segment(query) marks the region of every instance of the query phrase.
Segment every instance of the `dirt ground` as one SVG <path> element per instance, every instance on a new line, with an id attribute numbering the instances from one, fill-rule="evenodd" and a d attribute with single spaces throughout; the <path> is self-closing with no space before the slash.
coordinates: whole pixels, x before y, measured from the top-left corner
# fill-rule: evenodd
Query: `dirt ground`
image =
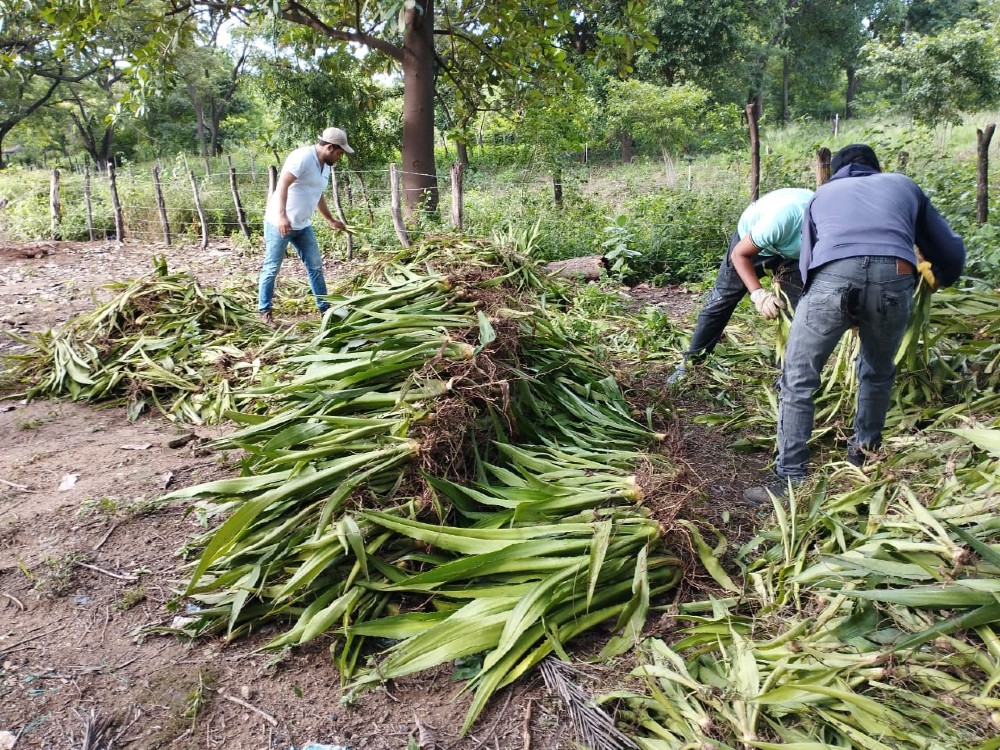
<path id="1" fill-rule="evenodd" d="M 28 403 L 0 399 L 0 748 L 223 748 L 227 750 L 299 749 L 316 742 L 359 750 L 403 750 L 421 727 L 444 750 L 510 749 L 563 750 L 577 741 L 566 710 L 535 675 L 499 693 L 468 737 L 457 732 L 469 700 L 446 668 L 391 683 L 385 691 L 366 692 L 353 706 L 341 705 L 338 677 L 323 639 L 288 654 L 258 653 L 256 649 L 274 635 L 265 629 L 232 645 L 210 638 L 189 642 L 171 636 L 142 634 L 150 626 L 170 624 L 176 614 L 166 607 L 182 575 L 177 551 L 197 530 L 194 521 L 177 506 L 159 507 L 151 501 L 170 489 L 234 474 L 227 457 L 207 451 L 203 443 L 218 433 L 212 428 L 185 429 L 155 415 L 130 424 L 123 409 L 48 401 Z M 218 243 L 209 248 L 120 245 L 116 242 L 0 244 L 0 356 L 16 351 L 17 343 L 2 332 L 23 334 L 56 326 L 91 307 L 107 281 L 132 279 L 151 271 L 153 254 L 165 254 L 172 271 L 189 270 L 205 285 L 254 284 L 259 257 Z M 661 513 L 709 513 L 735 539 L 750 532 L 754 522 L 734 501 L 761 460 L 725 450 L 730 439 L 684 421 L 682 408 L 672 423 L 668 448 L 683 470 L 673 483 Z M 688 321 L 698 297 L 682 290 L 636 289 L 644 303 L 660 305 L 680 321 Z M 590 666 L 581 675 L 586 690 L 609 689 L 621 675 L 605 667 Z M 306 279 L 300 263 L 289 261 L 281 277 Z M 327 260 L 328 279 L 343 272 L 340 262 Z"/>

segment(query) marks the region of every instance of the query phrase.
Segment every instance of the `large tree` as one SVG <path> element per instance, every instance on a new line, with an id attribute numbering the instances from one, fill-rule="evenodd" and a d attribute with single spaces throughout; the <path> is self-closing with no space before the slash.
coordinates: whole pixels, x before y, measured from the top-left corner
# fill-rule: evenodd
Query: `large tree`
<path id="1" fill-rule="evenodd" d="M 173 0 L 173 12 L 165 16 L 162 39 L 171 39 L 170 26 L 194 20 L 199 10 L 210 9 L 251 23 L 273 16 L 308 31 L 308 36 L 298 35 L 298 44 L 311 43 L 318 53 L 336 43 L 362 48 L 371 54 L 361 56 L 361 63 L 370 69 L 395 70 L 403 75 L 403 179 L 407 205 L 411 210 L 421 205 L 436 208 L 438 198 L 434 151 L 434 122 L 435 94 L 439 77 L 447 76 L 467 101 L 496 95 L 497 91 L 522 89 L 549 75 L 573 74 L 565 53 L 579 20 L 594 15 L 594 4 L 561 0 L 392 0 L 217 0 Z M 601 34 L 601 55 L 610 61 L 620 53 L 627 55 L 647 37 L 645 31 L 631 24 L 639 18 L 639 4 L 631 1 L 622 3 L 621 26 L 613 31 L 604 28 Z M 147 59 L 146 76 L 161 63 L 152 56 Z"/>

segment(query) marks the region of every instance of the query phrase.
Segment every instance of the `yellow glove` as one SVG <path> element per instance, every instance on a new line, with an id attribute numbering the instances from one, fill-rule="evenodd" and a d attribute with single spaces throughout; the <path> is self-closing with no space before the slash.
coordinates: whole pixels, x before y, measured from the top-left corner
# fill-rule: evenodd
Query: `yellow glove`
<path id="1" fill-rule="evenodd" d="M 917 268 L 918 271 L 922 277 L 924 282 L 932 292 L 938 290 L 938 284 L 932 270 L 932 265 L 929 261 L 923 260 L 918 263 Z"/>

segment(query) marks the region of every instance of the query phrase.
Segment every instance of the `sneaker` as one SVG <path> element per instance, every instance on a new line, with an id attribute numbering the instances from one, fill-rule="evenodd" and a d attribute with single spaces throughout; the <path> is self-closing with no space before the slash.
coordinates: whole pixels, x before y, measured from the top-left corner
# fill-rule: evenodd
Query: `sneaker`
<path id="1" fill-rule="evenodd" d="M 259 311 L 259 318 L 261 322 L 268 326 L 272 328 L 276 328 L 277 324 L 273 317 L 272 311 L 269 310 L 265 311 Z"/>
<path id="2" fill-rule="evenodd" d="M 783 478 L 778 478 L 766 484 L 748 488 L 743 493 L 743 497 L 746 502 L 753 505 L 769 505 L 775 499 L 782 501 L 786 499 L 788 494 L 788 480 Z"/>
<path id="3" fill-rule="evenodd" d="M 687 375 L 688 371 L 686 365 L 680 363 L 668 377 L 665 382 L 665 385 L 669 387 L 679 384 Z"/>

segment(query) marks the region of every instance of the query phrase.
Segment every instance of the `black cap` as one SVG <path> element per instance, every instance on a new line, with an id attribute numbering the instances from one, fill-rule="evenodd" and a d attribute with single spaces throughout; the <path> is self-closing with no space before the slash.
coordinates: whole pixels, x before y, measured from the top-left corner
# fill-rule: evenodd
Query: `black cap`
<path id="1" fill-rule="evenodd" d="M 840 149 L 833 157 L 831 161 L 831 173 L 835 174 L 843 167 L 853 163 L 863 164 L 881 172 L 881 166 L 875 153 L 871 147 L 865 144 L 851 144 Z"/>

